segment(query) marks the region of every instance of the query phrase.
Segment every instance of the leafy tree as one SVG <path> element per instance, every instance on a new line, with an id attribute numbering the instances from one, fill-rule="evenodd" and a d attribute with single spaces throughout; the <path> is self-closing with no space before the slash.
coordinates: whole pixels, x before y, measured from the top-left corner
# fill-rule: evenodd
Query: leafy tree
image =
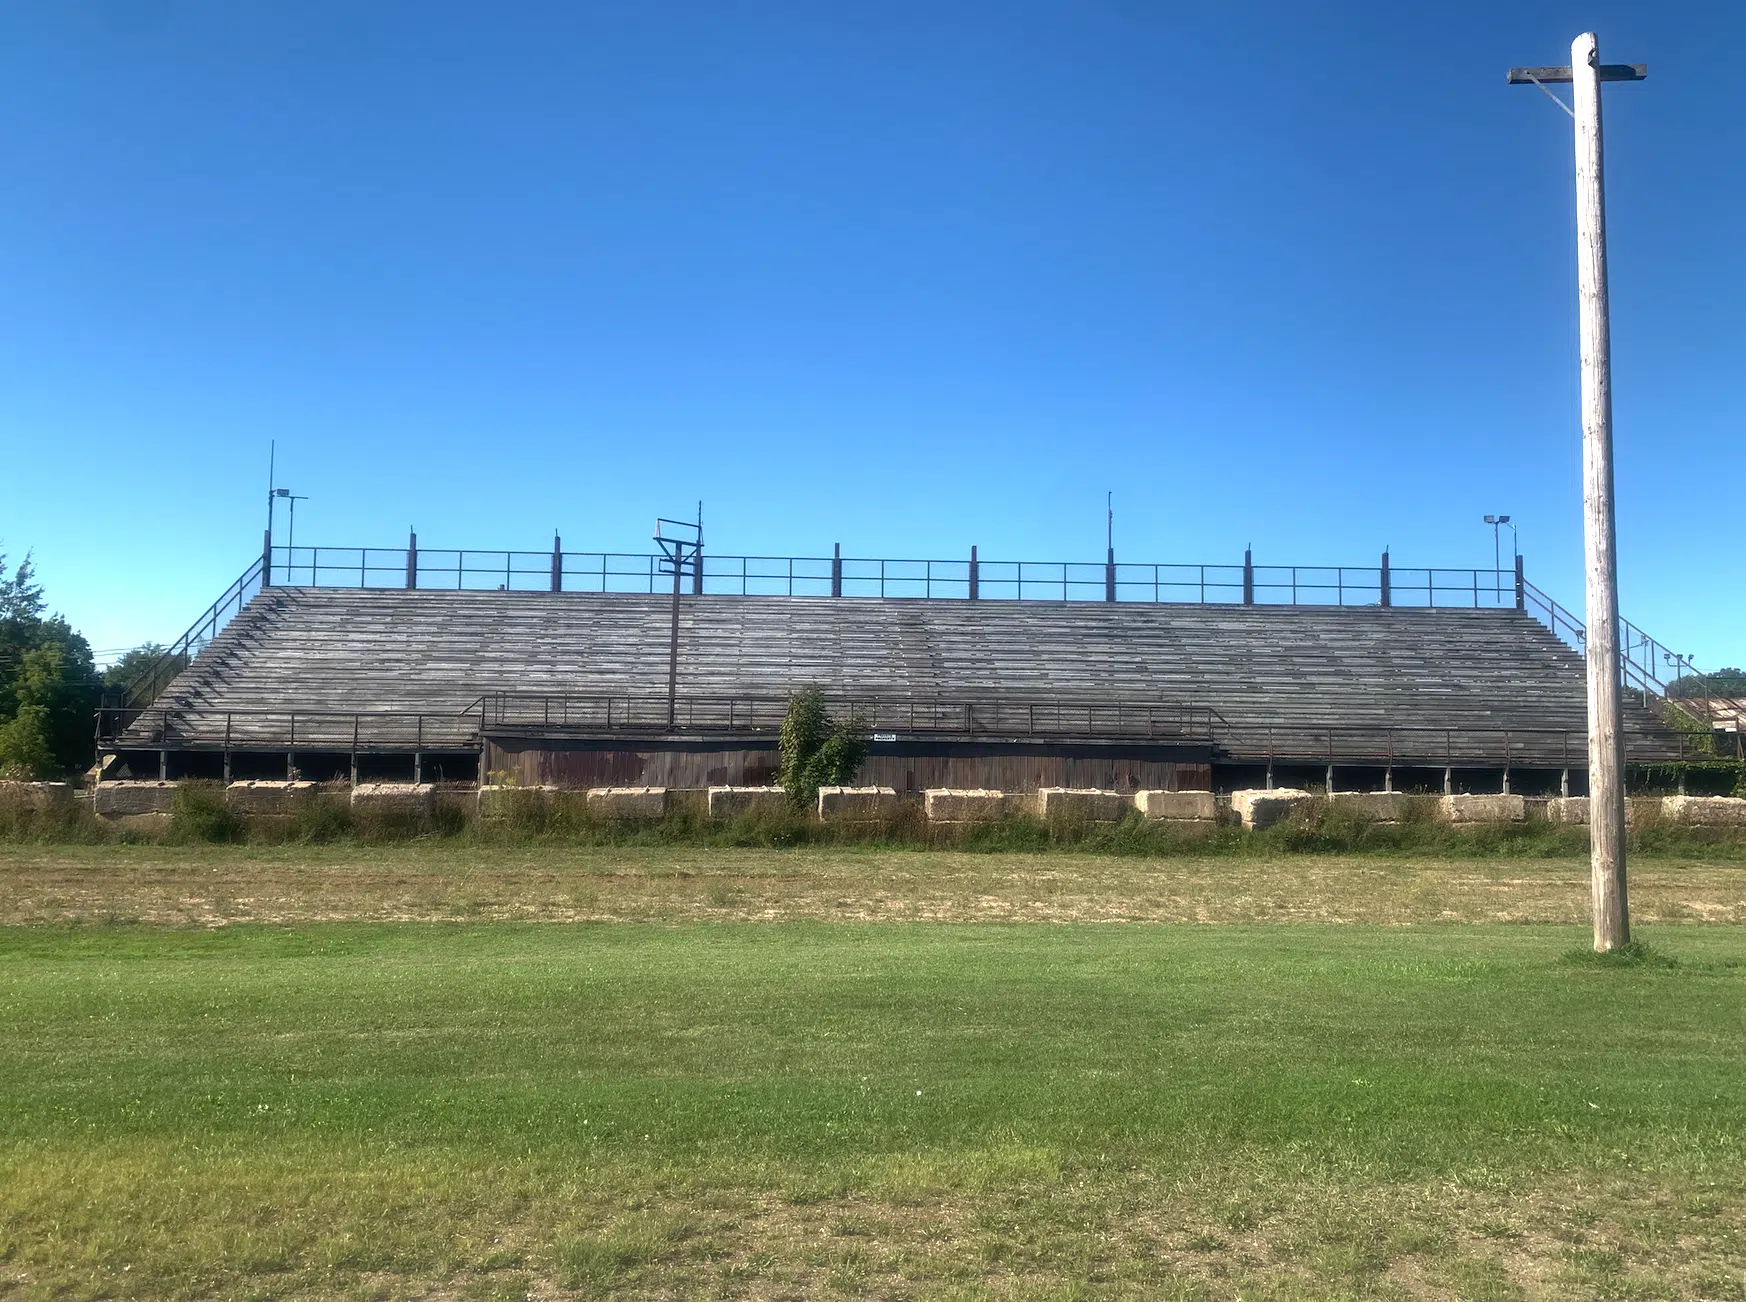
<path id="1" fill-rule="evenodd" d="M 123 656 L 102 673 L 102 681 L 105 688 L 112 690 L 131 690 L 167 650 L 163 645 L 152 642 L 147 642 L 126 652 Z"/>
<path id="2" fill-rule="evenodd" d="M 0 762 L 13 775 L 39 778 L 84 767 L 92 756 L 92 713 L 96 705 L 97 681 L 89 644 L 58 615 L 45 616 L 46 603 L 29 554 L 10 573 L 5 555 L 0 553 Z"/>
<path id="3" fill-rule="evenodd" d="M 42 777 L 58 767 L 51 742 L 53 711 L 63 687 L 61 647 L 48 644 L 23 653 L 20 672 L 12 679 L 11 690 L 16 702 L 12 718 L 0 727 L 0 776 L 11 779 L 29 779 Z"/>
<path id="4" fill-rule="evenodd" d="M 840 723 L 833 721 L 824 704 L 822 690 L 814 685 L 791 694 L 779 739 L 780 783 L 796 806 L 806 806 L 815 799 L 820 786 L 841 785 L 851 781 L 867 757 L 866 722 L 855 715 Z"/>
<path id="5" fill-rule="evenodd" d="M 1667 687 L 1667 696 L 1677 698 L 1688 698 L 1709 696 L 1726 697 L 1737 697 L 1746 696 L 1746 670 L 1736 667 L 1728 667 L 1700 675 L 1691 673 L 1677 678 Z"/>

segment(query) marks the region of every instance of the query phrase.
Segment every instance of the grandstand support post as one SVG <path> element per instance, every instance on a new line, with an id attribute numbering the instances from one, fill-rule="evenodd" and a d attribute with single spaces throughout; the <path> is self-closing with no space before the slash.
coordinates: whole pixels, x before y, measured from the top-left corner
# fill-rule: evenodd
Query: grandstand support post
<path id="1" fill-rule="evenodd" d="M 264 531 L 262 559 L 262 588 L 272 586 L 272 536 L 270 527 Z"/>
<path id="2" fill-rule="evenodd" d="M 1252 560 L 1252 550 L 1246 548 L 1243 570 L 1243 605 L 1255 605 L 1254 570 Z"/>
<path id="3" fill-rule="evenodd" d="M 972 544 L 969 566 L 968 597 L 971 601 L 979 600 L 979 568 L 978 547 Z"/>
<path id="4" fill-rule="evenodd" d="M 409 590 L 415 590 L 417 586 L 417 536 L 415 530 L 409 530 L 409 544 L 407 553 L 405 587 Z"/>
<path id="5" fill-rule="evenodd" d="M 551 592 L 560 592 L 562 588 L 562 557 L 561 536 L 555 531 L 551 563 L 550 588 Z"/>
<path id="6" fill-rule="evenodd" d="M 1515 558 L 1515 608 L 1519 611 L 1525 611 L 1525 583 L 1524 564 L 1522 556 L 1518 553 Z"/>
<path id="7" fill-rule="evenodd" d="M 1381 556 L 1380 575 L 1380 604 L 1384 607 L 1392 607 L 1392 584 L 1389 552 L 1385 549 Z"/>
<path id="8" fill-rule="evenodd" d="M 841 545 L 839 541 L 833 545 L 833 555 L 831 567 L 831 597 L 836 598 L 842 597 L 842 572 Z"/>

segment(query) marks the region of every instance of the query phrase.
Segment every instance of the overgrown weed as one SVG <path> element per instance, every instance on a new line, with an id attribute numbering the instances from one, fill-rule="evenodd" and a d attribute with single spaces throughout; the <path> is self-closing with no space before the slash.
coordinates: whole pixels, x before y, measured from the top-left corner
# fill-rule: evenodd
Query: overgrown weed
<path id="1" fill-rule="evenodd" d="M 355 809 L 342 788 L 324 789 L 283 815 L 241 815 L 227 808 L 218 783 L 190 783 L 178 787 L 167 828 L 156 833 L 113 825 L 91 815 L 87 807 L 45 809 L 0 808 L 0 841 L 73 844 L 161 840 L 177 844 L 207 843 L 383 845 L 427 837 L 504 848 L 545 846 L 773 849 L 826 846 L 875 850 L 941 850 L 992 854 L 1070 852 L 1146 858 L 1308 856 L 1434 856 L 1447 859 L 1579 859 L 1589 852 L 1588 828 L 1533 819 L 1513 824 L 1451 825 L 1434 820 L 1430 801 L 1414 801 L 1399 823 L 1372 822 L 1344 803 L 1316 800 L 1269 829 L 1249 831 L 1224 816 L 1215 826 L 1148 821 L 1134 811 L 1118 823 L 1039 818 L 1023 812 L 958 824 L 928 823 L 919 800 L 904 801 L 893 814 L 869 820 L 820 820 L 783 802 L 755 808 L 728 820 L 710 820 L 702 793 L 674 793 L 662 818 L 614 818 L 589 809 L 585 791 L 497 790 L 489 814 L 481 813 L 470 791 L 441 791 L 429 816 L 406 811 Z M 1629 850 L 1636 855 L 1730 862 L 1746 861 L 1746 838 L 1737 829 L 1687 827 L 1644 816 L 1627 829 Z"/>

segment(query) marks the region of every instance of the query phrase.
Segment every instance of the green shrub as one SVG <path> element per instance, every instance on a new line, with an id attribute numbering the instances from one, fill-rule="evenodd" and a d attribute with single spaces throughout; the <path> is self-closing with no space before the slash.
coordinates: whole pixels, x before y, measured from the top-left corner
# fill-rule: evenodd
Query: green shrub
<path id="1" fill-rule="evenodd" d="M 791 695 L 779 738 L 779 782 L 797 808 L 811 807 L 820 787 L 851 783 L 867 756 L 866 721 L 855 715 L 842 722 L 833 721 L 825 707 L 821 688 L 811 685 Z"/>
<path id="2" fill-rule="evenodd" d="M 181 842 L 229 842 L 243 840 L 245 820 L 226 805 L 222 783 L 186 782 L 178 784 L 173 794 L 170 821 L 170 839 Z"/>

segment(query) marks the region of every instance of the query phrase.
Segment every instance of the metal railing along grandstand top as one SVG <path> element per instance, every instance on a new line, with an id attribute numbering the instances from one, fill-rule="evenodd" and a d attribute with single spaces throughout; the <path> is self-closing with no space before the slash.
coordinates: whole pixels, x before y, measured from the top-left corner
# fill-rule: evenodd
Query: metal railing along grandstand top
<path id="1" fill-rule="evenodd" d="M 1586 636 L 1581 622 L 1513 569 L 1395 568 L 1386 556 L 1377 567 L 1105 562 L 1043 562 L 983 560 L 973 551 L 968 559 L 921 559 L 704 555 L 685 583 L 687 592 L 704 594 L 945 599 L 1495 608 L 1527 610 L 1579 652 Z M 135 682 L 120 702 L 105 702 L 118 722 L 124 710 L 147 707 L 262 587 L 429 588 L 469 591 L 609 592 L 659 594 L 672 590 L 657 554 L 400 548 L 368 548 L 272 545 Z M 1671 652 L 1625 620 L 1621 625 L 1622 670 L 1630 686 L 1648 696 L 1666 694 L 1659 665 L 1674 662 Z"/>
<path id="2" fill-rule="evenodd" d="M 792 557 L 703 554 L 701 586 L 689 575 L 684 590 L 714 595 L 813 596 L 1006 600 L 1103 600 L 1161 602 L 1468 607 L 1517 607 L 1516 575 L 1512 570 L 1268 565 L 1008 561 L 992 559 L 907 559 L 830 556 Z M 640 593 L 654 595 L 670 591 L 672 579 L 658 554 L 628 553 L 497 551 L 415 548 L 348 548 L 274 545 L 270 583 L 285 586 Z"/>

